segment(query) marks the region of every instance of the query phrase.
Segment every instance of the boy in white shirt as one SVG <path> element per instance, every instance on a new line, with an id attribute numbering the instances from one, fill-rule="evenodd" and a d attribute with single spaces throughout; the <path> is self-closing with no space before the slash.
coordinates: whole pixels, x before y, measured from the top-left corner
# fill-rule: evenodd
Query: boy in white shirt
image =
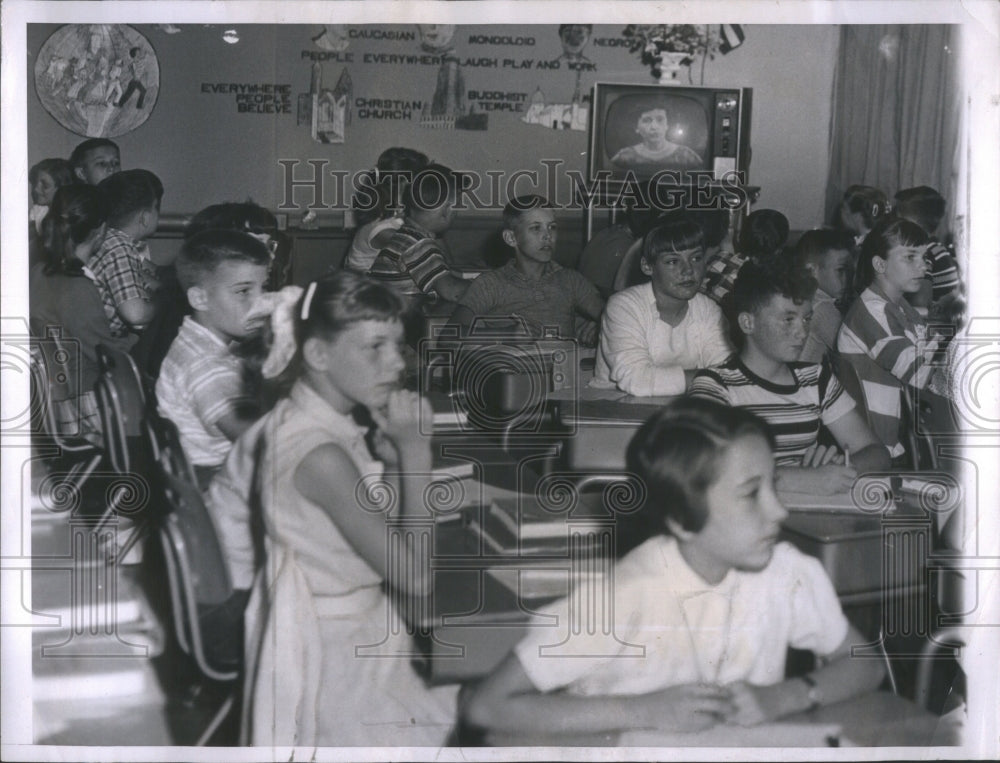
<path id="1" fill-rule="evenodd" d="M 706 262 L 703 231 L 689 216 L 681 213 L 668 217 L 644 236 L 640 266 L 643 273 L 651 278 L 650 282 L 632 287 L 610 296 L 603 318 L 593 386 L 619 389 L 635 396 L 682 395 L 696 370 L 723 362 L 733 352 L 726 336 L 726 324 L 720 308 L 711 298 L 699 292 L 705 272 Z"/>

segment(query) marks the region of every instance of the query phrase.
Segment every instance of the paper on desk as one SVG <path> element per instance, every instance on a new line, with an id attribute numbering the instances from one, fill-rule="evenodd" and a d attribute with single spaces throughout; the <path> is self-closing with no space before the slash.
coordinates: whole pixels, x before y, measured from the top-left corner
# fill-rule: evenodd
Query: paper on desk
<path id="1" fill-rule="evenodd" d="M 474 462 L 466 461 L 453 460 L 446 463 L 435 464 L 432 468 L 432 474 L 434 479 L 446 479 L 451 478 L 460 479 L 471 478 L 475 476 Z"/>
<path id="2" fill-rule="evenodd" d="M 544 568 L 491 568 L 487 570 L 488 574 L 508 589 L 524 599 L 566 598 L 569 594 L 571 585 L 587 585 L 594 591 L 601 582 L 602 575 L 599 571 L 593 572 L 571 572 L 566 562 L 564 567 Z"/>
<path id="3" fill-rule="evenodd" d="M 851 490 L 838 495 L 824 496 L 788 491 L 779 491 L 779 496 L 785 506 L 791 511 L 816 511 L 880 513 L 893 510 L 900 496 L 909 496 L 933 511 L 940 517 L 946 517 L 961 501 L 961 490 L 956 481 L 947 475 L 934 474 L 924 477 L 916 475 L 903 475 L 892 477 L 887 475 L 859 477 Z"/>
<path id="4" fill-rule="evenodd" d="M 869 477 L 861 476 L 850 490 L 840 494 L 823 496 L 813 494 L 779 490 L 778 494 L 784 506 L 791 511 L 817 511 L 856 512 L 877 510 L 884 502 L 891 506 L 892 489 L 889 477 Z"/>
<path id="5" fill-rule="evenodd" d="M 519 496 L 514 501 L 500 497 L 494 499 L 489 510 L 492 516 L 513 535 L 523 540 L 567 538 L 569 533 L 599 532 L 607 528 L 607 520 L 604 516 L 590 517 L 567 517 L 566 513 L 551 513 L 540 507 L 536 500 L 529 500 Z"/>
<path id="6" fill-rule="evenodd" d="M 812 747 L 854 746 L 841 735 L 841 726 L 836 724 L 771 723 L 748 727 L 721 724 L 705 731 L 689 733 L 658 731 L 631 731 L 621 735 L 618 746 L 627 747 Z"/>

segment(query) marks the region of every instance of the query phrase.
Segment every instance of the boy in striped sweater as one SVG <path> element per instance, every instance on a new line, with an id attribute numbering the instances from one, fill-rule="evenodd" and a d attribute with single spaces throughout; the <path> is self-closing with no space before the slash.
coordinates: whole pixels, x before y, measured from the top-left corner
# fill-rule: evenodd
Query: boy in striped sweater
<path id="1" fill-rule="evenodd" d="M 689 393 L 748 409 L 768 422 L 775 436 L 776 480 L 780 490 L 825 495 L 847 492 L 859 473 L 888 468 L 889 455 L 868 427 L 857 407 L 831 370 L 828 360 L 818 364 L 797 361 L 808 336 L 816 280 L 802 270 L 793 268 L 785 255 L 768 264 L 748 262 L 742 266 L 734 287 L 734 305 L 742 348 L 723 365 L 697 372 Z M 839 447 L 818 444 L 821 425 L 828 430 Z M 850 454 L 850 465 L 846 464 L 845 454 Z"/>
<path id="2" fill-rule="evenodd" d="M 916 224 L 928 235 L 928 242 L 924 255 L 928 265 L 924 284 L 920 293 L 923 299 L 916 301 L 912 295 L 908 300 L 916 306 L 931 306 L 952 295 L 958 295 L 961 289 L 956 260 L 953 251 L 934 237 L 944 216 L 947 201 L 934 189 L 926 185 L 901 190 L 895 195 L 897 216 Z"/>
<path id="3" fill-rule="evenodd" d="M 424 295 L 454 303 L 463 295 L 469 284 L 451 269 L 441 237 L 449 228 L 454 216 L 459 178 L 451 169 L 438 164 L 431 164 L 418 172 L 405 187 L 402 194 L 404 213 L 403 223 L 391 236 L 376 256 L 368 273 L 371 277 L 388 285 L 407 300 Z"/>
<path id="4" fill-rule="evenodd" d="M 849 363 L 859 380 L 873 430 L 895 459 L 906 455 L 900 438 L 901 409 L 901 384 L 924 390 L 930 381 L 933 368 L 930 362 L 939 346 L 939 338 L 929 332 L 925 320 L 904 296 L 921 290 L 928 265 L 924 257 L 929 238 L 917 224 L 898 218 L 887 218 L 876 225 L 866 238 L 862 248 L 860 264 L 862 281 L 867 287 L 847 312 L 838 337 L 838 349 L 843 363 Z"/>

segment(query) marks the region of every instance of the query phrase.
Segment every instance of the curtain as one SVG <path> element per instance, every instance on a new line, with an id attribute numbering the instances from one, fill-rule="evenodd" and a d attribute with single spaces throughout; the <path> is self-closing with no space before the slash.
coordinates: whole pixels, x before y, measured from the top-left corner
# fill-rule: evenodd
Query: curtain
<path id="1" fill-rule="evenodd" d="M 947 25 L 859 25 L 841 27 L 832 109 L 830 163 L 826 197 L 826 220 L 832 221 L 845 189 L 852 184 L 870 185 L 884 190 L 890 198 L 901 189 L 923 184 L 936 188 L 949 202 L 950 212 L 956 199 L 961 95 L 958 83 L 957 28 Z"/>

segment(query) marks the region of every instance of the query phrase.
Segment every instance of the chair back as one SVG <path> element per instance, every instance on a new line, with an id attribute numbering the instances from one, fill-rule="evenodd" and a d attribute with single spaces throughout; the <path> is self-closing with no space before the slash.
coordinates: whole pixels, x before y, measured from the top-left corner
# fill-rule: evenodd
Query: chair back
<path id="1" fill-rule="evenodd" d="M 633 244 L 635 240 L 627 225 L 617 224 L 596 234 L 587 244 L 581 253 L 576 269 L 589 281 L 594 284 L 605 298 L 614 291 L 614 283 L 623 258 Z"/>
<path id="2" fill-rule="evenodd" d="M 918 659 L 914 688 L 914 701 L 922 707 L 933 712 L 940 712 L 942 708 L 933 706 L 932 683 L 936 667 L 944 661 L 954 662 L 961 649 L 966 646 L 968 635 L 966 629 L 961 627 L 952 627 L 934 631 L 927 640 Z M 957 670 L 962 671 L 959 664 Z"/>
<path id="3" fill-rule="evenodd" d="M 162 548 L 175 632 L 180 648 L 189 655 L 204 676 L 215 681 L 233 683 L 238 678 L 243 656 L 242 618 L 246 601 L 245 592 L 234 592 L 213 523 L 197 487 L 192 470 L 179 444 L 175 425 L 151 413 L 150 427 L 157 445 L 157 459 L 154 465 L 157 487 L 162 495 L 167 513 L 160 515 L 156 530 Z M 236 704 L 237 688 L 232 688 L 194 744 L 199 747 L 208 744 Z"/>
<path id="4" fill-rule="evenodd" d="M 639 238 L 629 247 L 622 258 L 614 280 L 613 291 L 617 292 L 642 282 L 642 275 L 639 263 L 642 250 L 643 239 Z"/>
<path id="5" fill-rule="evenodd" d="M 923 412 L 916 406 L 913 394 L 909 387 L 901 384 L 901 402 L 903 413 L 901 424 L 905 444 L 912 459 L 914 469 L 930 469 L 937 470 L 938 466 L 937 454 L 934 442 L 926 432 L 928 431 L 923 419 Z"/>
<path id="6" fill-rule="evenodd" d="M 185 476 L 184 472 L 191 473 L 182 452 L 173 453 L 173 445 L 161 450 L 162 484 L 168 511 L 160 523 L 159 534 L 163 548 L 176 632 L 181 648 L 192 657 L 205 676 L 218 681 L 230 681 L 237 678 L 239 659 L 223 660 L 213 655 L 212 644 L 227 639 L 237 641 L 236 654 L 241 654 L 242 630 L 234 634 L 242 620 L 242 607 L 233 609 L 234 591 L 215 526 L 192 476 Z M 229 612 L 233 616 L 220 619 L 219 612 Z"/>
<path id="7" fill-rule="evenodd" d="M 106 454 L 112 469 L 122 473 L 137 471 L 143 473 L 145 469 L 155 458 L 152 437 L 149 430 L 147 398 L 144 381 L 133 359 L 126 353 L 97 344 L 99 376 L 95 386 L 95 390 L 104 438 Z"/>
<path id="8" fill-rule="evenodd" d="M 56 410 L 60 405 L 74 400 L 78 393 L 66 370 L 66 363 L 60 359 L 68 354 L 55 337 L 41 340 L 33 340 L 30 349 L 30 382 L 32 431 L 49 439 L 64 452 L 80 452 L 96 450 L 93 442 L 81 436 L 82 432 L 79 420 L 72 422 L 60 420 Z"/>
<path id="9" fill-rule="evenodd" d="M 30 405 L 31 427 L 32 433 L 47 437 L 56 440 L 59 436 L 54 419 L 53 403 L 54 397 L 50 385 L 46 355 L 40 344 L 33 342 L 30 348 Z"/>

